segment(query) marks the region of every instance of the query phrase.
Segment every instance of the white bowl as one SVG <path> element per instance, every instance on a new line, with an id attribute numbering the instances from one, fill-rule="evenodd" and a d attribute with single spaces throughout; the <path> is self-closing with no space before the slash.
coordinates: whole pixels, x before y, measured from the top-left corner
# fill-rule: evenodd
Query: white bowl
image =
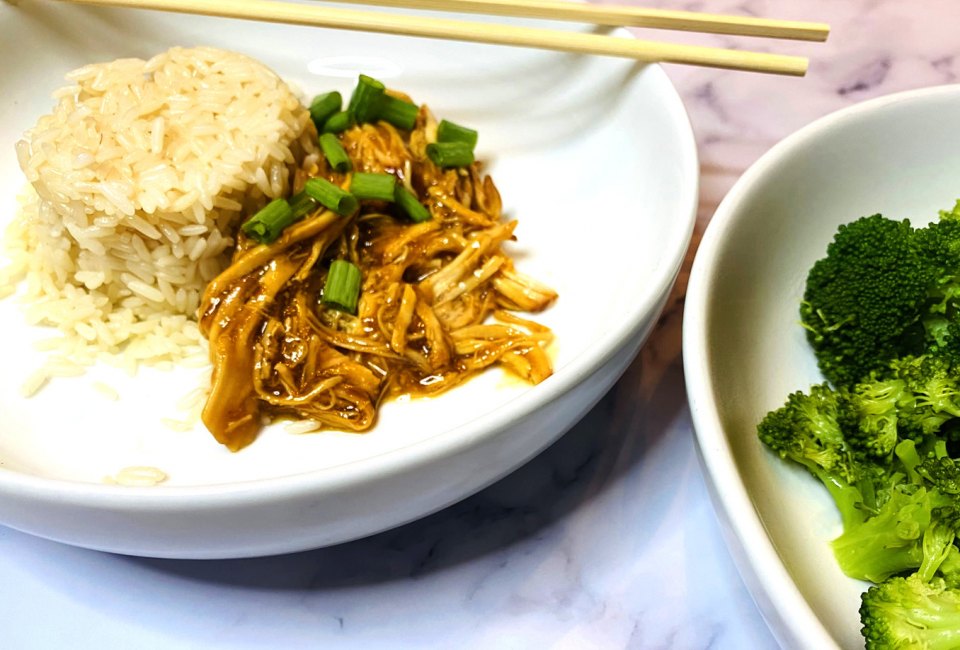
<path id="1" fill-rule="evenodd" d="M 371 74 L 429 104 L 436 114 L 480 129 L 479 151 L 503 194 L 506 211 L 521 220 L 513 250 L 519 269 L 558 288 L 560 300 L 540 319 L 556 331 L 556 374 L 533 389 L 493 371 L 437 399 L 387 404 L 374 431 L 364 435 L 333 433 L 295 435 L 269 427 L 253 445 L 234 455 L 219 447 L 202 428 L 180 434 L 163 427 L 162 418 L 177 416 L 175 403 L 199 381 L 195 370 L 144 371 L 131 380 L 98 366 L 84 378 L 56 380 L 31 400 L 19 396 L 21 380 L 44 358 L 25 343 L 44 334 L 27 326 L 15 300 L 0 301 L 0 315 L 8 341 L 18 341 L 6 355 L 0 382 L 0 524 L 66 543 L 129 554 L 187 558 L 239 557 L 294 551 L 358 538 L 414 519 L 459 500 L 518 467 L 572 426 L 621 374 L 652 327 L 676 277 L 692 232 L 697 201 L 698 168 L 693 137 L 682 103 L 661 68 L 623 60 L 132 11 L 97 9 L 46 3 L 0 4 L 0 59 L 18 62 L 1 82 L 5 100 L 0 106 L 0 214 L 9 219 L 23 180 L 13 155 L 13 142 L 53 105 L 48 93 L 63 85 L 63 74 L 84 63 L 126 56 L 148 57 L 171 46 L 206 44 L 242 51 L 267 63 L 308 95 L 333 88 L 349 93 L 359 71 Z M 155 466 L 170 478 L 157 487 L 137 488 L 103 484 L 103 478 L 131 465 Z M 110 403 L 92 389 L 94 379 L 120 388 L 121 400 Z"/>
<path id="2" fill-rule="evenodd" d="M 683 343 L 686 380 L 701 458 L 734 557 L 771 628 L 787 648 L 861 647 L 858 597 L 866 585 L 843 576 L 827 543 L 840 532 L 839 518 L 824 488 L 805 471 L 779 460 L 758 442 L 755 426 L 768 411 L 784 404 L 788 393 L 822 381 L 799 321 L 799 305 L 808 268 L 824 254 L 839 224 L 876 213 L 924 224 L 960 197 L 960 85 L 897 94 L 868 102 L 822 118 L 777 145 L 746 172 L 722 202 L 707 229 L 694 262 L 686 300 Z"/>

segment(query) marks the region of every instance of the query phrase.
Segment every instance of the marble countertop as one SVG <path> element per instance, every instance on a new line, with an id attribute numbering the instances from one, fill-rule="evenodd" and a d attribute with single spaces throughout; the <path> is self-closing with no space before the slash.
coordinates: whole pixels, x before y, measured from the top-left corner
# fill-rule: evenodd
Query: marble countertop
<path id="1" fill-rule="evenodd" d="M 802 79 L 666 66 L 687 105 L 699 144 L 702 178 L 698 229 L 674 295 L 655 332 L 618 384 L 576 427 L 536 459 L 483 492 L 425 519 L 361 541 L 294 555 L 247 560 L 193 562 L 129 558 L 75 549 L 0 527 L 0 646 L 7 648 L 391 648 L 583 648 L 760 649 L 777 647 L 724 545 L 696 456 L 681 368 L 682 302 L 690 259 L 715 207 L 742 171 L 779 139 L 821 115 L 858 101 L 899 90 L 955 82 L 960 71 L 960 48 L 955 35 L 957 9 L 955 0 L 732 0 L 684 1 L 645 2 L 649 6 L 824 21 L 834 28 L 826 45 L 758 41 L 750 46 L 811 56 L 810 73 Z M 717 45 L 734 43 L 732 38 L 684 34 L 679 41 Z"/>

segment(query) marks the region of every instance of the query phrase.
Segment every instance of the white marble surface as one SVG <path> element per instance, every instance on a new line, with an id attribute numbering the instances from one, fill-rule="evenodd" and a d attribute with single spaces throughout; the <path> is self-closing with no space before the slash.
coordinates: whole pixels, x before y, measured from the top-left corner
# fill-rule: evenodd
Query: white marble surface
<path id="1" fill-rule="evenodd" d="M 185 562 L 128 558 L 70 548 L 0 527 L 0 648 L 23 648 L 626 648 L 733 649 L 777 647 L 725 550 L 696 458 L 680 367 L 680 327 L 685 279 L 681 277 L 673 302 L 650 341 L 615 389 L 574 429 L 534 461 L 478 495 L 419 522 L 354 543 L 288 556 L 239 561 Z M 954 30 L 960 11 L 955 0 L 713 0 L 696 2 L 662 1 L 647 5 L 826 21 L 834 27 L 828 44 L 740 43 L 812 57 L 809 76 L 797 79 L 668 66 L 686 101 L 700 146 L 703 173 L 699 235 L 725 191 L 751 162 L 786 134 L 827 112 L 863 99 L 903 89 L 954 82 L 960 72 L 960 48 Z M 727 45 L 733 38 L 686 35 L 687 42 Z"/>

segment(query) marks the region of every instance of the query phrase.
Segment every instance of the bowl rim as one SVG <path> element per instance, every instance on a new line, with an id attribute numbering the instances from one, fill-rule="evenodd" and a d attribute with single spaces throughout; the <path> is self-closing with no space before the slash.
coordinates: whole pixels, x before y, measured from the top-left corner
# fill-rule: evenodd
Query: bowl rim
<path id="1" fill-rule="evenodd" d="M 716 397 L 710 379 L 712 372 L 707 346 L 709 296 L 717 279 L 710 274 L 737 218 L 740 202 L 782 161 L 808 142 L 839 126 L 899 104 L 947 95 L 960 95 L 960 83 L 901 91 L 854 104 L 824 115 L 782 139 L 748 167 L 721 201 L 706 228 L 693 263 L 686 296 L 682 340 L 685 381 L 698 452 L 720 518 L 725 520 L 724 533 L 740 572 L 773 632 L 785 646 L 803 642 L 819 648 L 838 647 L 836 640 L 816 614 L 791 577 L 761 521 L 739 472 L 723 431 Z"/>
<path id="2" fill-rule="evenodd" d="M 196 510 L 221 507 L 240 498 L 244 504 L 269 503 L 302 495 L 335 491 L 411 470 L 473 447 L 509 428 L 511 424 L 566 394 L 612 359 L 621 347 L 631 341 L 643 327 L 646 317 L 655 310 L 671 289 L 689 247 L 695 225 L 699 196 L 699 159 L 691 122 L 679 93 L 659 64 L 647 64 L 634 70 L 634 76 L 647 75 L 665 107 L 671 129 L 677 132 L 677 154 L 684 185 L 678 195 L 685 196 L 674 216 L 679 223 L 671 231 L 670 241 L 664 242 L 666 262 L 655 268 L 655 275 L 642 298 L 630 304 L 627 315 L 603 341 L 593 342 L 535 390 L 525 391 L 498 407 L 476 419 L 451 428 L 433 437 L 402 447 L 332 467 L 282 476 L 214 484 L 181 486 L 169 485 L 145 487 L 101 484 L 38 476 L 0 467 L 0 493 L 24 499 L 82 505 L 97 508 L 122 509 L 134 506 L 143 511 L 168 511 L 185 507 Z"/>

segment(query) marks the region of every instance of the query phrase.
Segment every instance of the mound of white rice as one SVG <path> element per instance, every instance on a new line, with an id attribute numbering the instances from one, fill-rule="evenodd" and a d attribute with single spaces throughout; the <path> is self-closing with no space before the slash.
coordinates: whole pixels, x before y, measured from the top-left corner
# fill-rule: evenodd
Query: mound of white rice
<path id="1" fill-rule="evenodd" d="M 32 187 L 21 200 L 21 211 L 4 238 L 11 263 L 0 278 L 0 296 L 25 279 L 26 314 L 32 323 L 54 326 L 63 334 L 47 345 L 55 351 L 47 375 L 70 374 L 72 365 L 88 365 L 105 356 L 117 358 L 133 370 L 139 362 L 179 361 L 191 355 L 205 355 L 195 318 L 204 286 L 223 268 L 237 222 L 272 198 L 286 194 L 293 169 L 316 144 L 309 114 L 288 86 L 267 67 L 245 56 L 211 48 L 175 48 L 149 60 L 127 59 L 85 66 L 67 75 L 70 85 L 56 92 L 57 105 L 16 143 L 18 161 Z"/>

